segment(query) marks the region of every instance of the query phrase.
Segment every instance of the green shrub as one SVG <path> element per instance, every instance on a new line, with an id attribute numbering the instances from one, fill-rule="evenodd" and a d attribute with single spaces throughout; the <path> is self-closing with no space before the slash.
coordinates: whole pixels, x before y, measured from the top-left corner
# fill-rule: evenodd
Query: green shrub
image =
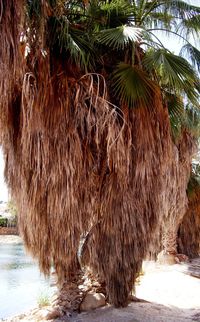
<path id="1" fill-rule="evenodd" d="M 40 294 L 37 300 L 37 303 L 39 307 L 40 308 L 50 305 L 50 300 L 48 295 L 43 293 L 41 294 Z"/>
<path id="2" fill-rule="evenodd" d="M 0 216 L 0 227 L 7 227 L 8 219 L 6 218 L 1 218 Z"/>

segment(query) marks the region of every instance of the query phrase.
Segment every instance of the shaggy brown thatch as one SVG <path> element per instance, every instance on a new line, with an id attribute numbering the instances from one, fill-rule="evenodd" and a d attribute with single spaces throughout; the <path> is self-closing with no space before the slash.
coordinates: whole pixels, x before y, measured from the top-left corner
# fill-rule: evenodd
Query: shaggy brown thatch
<path id="1" fill-rule="evenodd" d="M 83 255 L 88 263 L 105 283 L 108 289 L 109 300 L 117 306 L 126 305 L 128 296 L 133 286 L 133 282 L 140 270 L 142 261 L 145 256 L 153 232 L 155 232 L 155 225 L 158 225 L 159 217 L 163 212 L 163 194 L 165 193 L 166 183 L 164 174 L 166 170 L 166 161 L 170 159 L 170 139 L 165 141 L 166 145 L 161 143 L 163 138 L 169 138 L 169 126 L 166 111 L 163 109 L 159 94 L 155 96 L 155 104 L 153 109 L 140 108 L 129 112 L 129 123 L 124 133 L 124 138 L 129 138 L 129 157 L 121 160 L 121 145 L 120 141 L 113 146 L 112 157 L 113 170 L 105 176 L 102 194 L 102 214 L 99 221 L 90 234 Z M 120 160 L 119 167 L 116 160 Z"/>
<path id="2" fill-rule="evenodd" d="M 179 251 L 185 254 L 190 258 L 194 258 L 199 256 L 200 254 L 200 187 L 198 186 L 189 197 L 189 200 L 188 209 L 181 223 L 178 234 L 178 245 Z"/>
<path id="3" fill-rule="evenodd" d="M 184 131 L 179 141 L 177 146 L 174 146 L 174 153 L 173 164 L 171 170 L 169 186 L 170 186 L 169 193 L 167 197 L 168 203 L 169 208 L 166 214 L 166 218 L 163 223 L 162 234 L 163 245 L 165 253 L 177 253 L 177 234 L 179 226 L 182 220 L 187 208 L 188 200 L 186 191 L 191 171 L 191 163 L 194 150 L 195 144 L 194 138 L 186 131 Z"/>
<path id="4" fill-rule="evenodd" d="M 26 59 L 21 56 L 18 41 L 23 20 L 19 9 L 23 7 L 23 1 L 7 1 L 3 8 L 5 14 L 1 18 L 2 47 L 0 53 L 0 61 L 5 66 L 0 77 L 1 112 L 0 117 L 2 142 L 6 163 L 6 180 L 19 208 L 19 227 L 26 246 L 33 256 L 38 258 L 41 269 L 47 276 L 53 263 L 61 287 L 66 282 L 74 281 L 79 282 L 74 276 L 80 274 L 80 264 L 77 256 L 81 237 L 87 235 L 86 241 L 83 247 L 81 264 L 89 265 L 100 281 L 105 283 L 108 300 L 116 306 L 127 306 L 128 297 L 147 251 L 149 243 L 168 207 L 168 197 L 171 192 L 169 180 L 173 174 L 173 153 L 168 114 L 162 103 L 161 93 L 152 81 L 150 107 L 140 105 L 136 108 L 128 111 L 124 108 L 119 109 L 110 103 L 104 79 L 96 74 L 83 75 L 68 60 L 59 63 L 47 46 L 44 51 L 41 43 L 32 45 L 32 50 Z M 9 21 L 12 9 L 16 15 L 15 28 Z M 9 69 L 12 74 L 6 75 Z"/>
<path id="5" fill-rule="evenodd" d="M 19 45 L 19 40 L 21 24 L 23 23 L 23 0 L 15 1 L 10 0 L 0 1 L 0 33 L 1 37 L 0 56 L 0 72 L 1 70 L 0 85 L 1 100 L 0 102 L 1 106 L 0 129 L 1 132 L 0 143 L 3 135 L 3 141 L 7 140 L 14 148 L 15 140 L 15 135 L 17 119 L 17 114 L 19 117 L 19 111 L 17 111 L 17 108 L 19 96 L 19 92 L 21 84 L 21 80 L 23 76 L 23 68 L 22 59 L 23 59 Z M 15 17 L 15 23 L 13 23 L 13 17 Z M 13 110 L 15 110 L 15 114 L 14 116 Z"/>
<path id="6" fill-rule="evenodd" d="M 192 157 L 196 147 L 196 141 L 192 135 L 188 131 L 184 130 L 179 140 L 176 144 L 177 145 L 173 144 L 173 157 L 169 166 L 169 172 L 166 172 L 166 178 L 167 186 L 164 194 L 163 195 L 165 208 L 164 211 L 165 215 L 164 215 L 160 230 L 160 233 L 156 234 L 152 239 L 148 254 L 148 257 L 152 258 L 156 258 L 159 252 L 163 251 L 163 254 L 177 255 L 177 243 L 178 231 L 179 227 L 188 208 L 187 187 L 191 172 L 191 167 Z"/>
<path id="7" fill-rule="evenodd" d="M 43 71 L 39 79 L 33 74 L 26 74 L 23 85 L 20 124 L 19 144 L 20 158 L 14 163 L 8 148 L 7 151 L 7 179 L 20 207 L 19 225 L 26 245 L 33 255 L 37 257 L 42 271 L 47 275 L 53 262 L 60 283 L 70 279 L 72 272 L 78 270 L 76 257 L 81 236 L 89 231 L 93 227 L 88 243 L 89 254 L 86 261 L 106 284 L 109 301 L 117 306 L 125 305 L 137 274 L 140 269 L 148 245 L 162 211 L 162 196 L 159 191 L 164 191 L 165 185 L 162 175 L 165 170 L 166 162 L 169 158 L 170 140 L 165 140 L 165 144 L 161 143 L 163 138 L 170 138 L 168 117 L 158 93 L 154 97 L 155 102 L 154 109 L 139 108 L 130 112 L 130 121 L 129 125 L 120 124 L 121 117 L 97 91 L 91 75 L 85 76 L 78 81 L 69 77 L 63 73 L 53 77 L 49 77 L 48 66 L 46 60 L 39 63 Z M 13 180 L 13 173 L 18 173 L 17 182 Z"/>

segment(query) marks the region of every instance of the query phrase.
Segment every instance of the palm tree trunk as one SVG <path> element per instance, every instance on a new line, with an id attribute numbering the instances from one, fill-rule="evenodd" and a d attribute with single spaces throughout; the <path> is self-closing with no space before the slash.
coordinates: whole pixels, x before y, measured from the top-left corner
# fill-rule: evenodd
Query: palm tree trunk
<path id="1" fill-rule="evenodd" d="M 83 299 L 84 293 L 84 292 L 81 288 L 82 283 L 83 285 L 83 273 L 81 269 L 79 261 L 77 255 L 75 259 L 68 268 L 68 270 L 66 278 L 63 282 L 58 284 L 58 296 L 55 302 L 54 301 L 54 305 L 59 307 L 60 308 L 64 315 L 68 312 L 77 311 L 79 311 L 80 305 Z M 57 273 L 57 277 L 59 275 L 58 271 Z"/>
<path id="2" fill-rule="evenodd" d="M 177 252 L 177 227 L 173 227 L 172 225 L 169 225 L 169 227 L 165 227 L 165 231 L 163 233 L 163 249 L 165 254 L 171 254 L 175 255 Z"/>

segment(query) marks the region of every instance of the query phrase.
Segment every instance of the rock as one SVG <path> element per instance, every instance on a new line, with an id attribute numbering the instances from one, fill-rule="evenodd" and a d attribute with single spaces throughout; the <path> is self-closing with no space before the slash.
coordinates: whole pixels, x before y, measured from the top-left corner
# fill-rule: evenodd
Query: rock
<path id="1" fill-rule="evenodd" d="M 157 260 L 158 264 L 165 265 L 173 265 L 177 263 L 175 256 L 176 255 L 170 254 L 166 254 L 162 252 L 158 254 L 158 258 Z"/>
<path id="2" fill-rule="evenodd" d="M 101 293 L 88 293 L 83 300 L 80 307 L 80 311 L 87 311 L 101 307 L 106 305 L 105 296 Z"/>
<path id="3" fill-rule="evenodd" d="M 177 263 L 185 262 L 188 263 L 189 261 L 189 257 L 183 254 L 176 254 L 175 258 Z"/>
<path id="4" fill-rule="evenodd" d="M 63 312 L 58 307 L 52 308 L 53 307 L 48 307 L 39 311 L 38 312 L 36 315 L 38 317 L 39 321 L 44 320 L 52 320 L 60 317 L 63 316 Z"/>
<path id="5" fill-rule="evenodd" d="M 62 312 L 59 308 L 55 308 L 51 310 L 46 316 L 46 320 L 52 320 L 60 317 L 64 315 L 63 314 Z"/>
<path id="6" fill-rule="evenodd" d="M 46 319 L 46 318 L 50 312 L 50 310 L 46 308 L 47 309 L 43 309 L 39 310 L 36 316 L 42 320 Z"/>

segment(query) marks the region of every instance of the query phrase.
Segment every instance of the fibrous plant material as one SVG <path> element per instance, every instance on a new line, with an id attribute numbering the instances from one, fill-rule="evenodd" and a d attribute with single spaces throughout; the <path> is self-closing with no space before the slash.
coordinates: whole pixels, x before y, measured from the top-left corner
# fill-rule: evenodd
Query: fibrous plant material
<path id="1" fill-rule="evenodd" d="M 41 271 L 48 275 L 53 264 L 58 280 L 60 291 L 59 301 L 65 292 L 70 293 L 66 301 L 70 303 L 71 308 L 77 309 L 81 299 L 77 293 L 82 282 L 84 270 L 88 266 L 104 291 L 109 302 L 117 306 L 127 306 L 128 298 L 152 238 L 158 232 L 163 218 L 167 217 L 170 207 L 169 200 L 176 187 L 175 181 L 172 189 L 170 180 L 174 173 L 178 176 L 172 139 L 167 104 L 159 82 L 159 69 L 150 68 L 149 59 L 155 59 L 154 55 L 143 62 L 144 52 L 137 42 L 141 36 L 139 29 L 132 34 L 130 28 L 118 28 L 115 41 L 118 50 L 110 61 L 106 46 L 107 41 L 100 31 L 97 38 L 96 33 L 101 24 L 86 32 L 93 24 L 93 20 L 86 20 L 85 13 L 88 3 L 77 2 L 72 6 L 68 1 L 6 1 L 2 10 L 9 14 L 2 15 L 0 28 L 3 35 L 3 47 L 0 52 L 0 60 L 5 66 L 0 79 L 0 94 L 3 98 L 0 107 L 1 137 L 6 163 L 6 180 L 19 209 L 19 227 L 26 246 L 32 255 L 38 259 Z M 180 64 L 177 75 L 172 71 L 170 87 L 176 82 L 181 92 L 187 74 L 192 85 L 196 82 L 196 76 L 192 69 L 182 60 L 175 61 Z M 175 56 L 159 50 L 156 54 L 169 64 Z M 6 27 L 15 12 L 15 27 Z M 117 45 L 117 38 L 128 46 L 123 53 L 122 47 Z M 93 36 L 100 49 L 96 59 Z M 196 86 L 193 92 L 189 92 L 191 98 L 196 98 Z M 94 5 L 93 10 L 97 10 L 95 18 L 99 25 L 98 10 Z M 80 256 L 78 247 L 85 237 Z M 86 51 L 92 62 L 87 64 Z M 5 74 L 11 67 L 12 75 Z M 116 71 L 110 75 L 114 64 Z M 175 191 L 177 199 L 181 193 Z M 25 21 L 22 15 L 25 10 Z M 136 41 L 133 47 L 132 40 Z"/>
<path id="2" fill-rule="evenodd" d="M 7 181 L 19 206 L 19 226 L 26 246 L 33 255 L 39 259 L 40 269 L 48 275 L 52 264 L 54 265 L 60 284 L 70 279 L 71 274 L 78 270 L 77 254 L 81 236 L 92 229 L 88 244 L 89 253 L 88 263 L 106 284 L 109 301 L 117 306 L 127 305 L 128 295 L 132 288 L 146 251 L 148 243 L 155 230 L 162 208 L 162 197 L 159 192 L 164 189 L 165 183 L 162 176 L 170 155 L 170 131 L 167 110 L 163 108 L 160 92 L 155 90 L 149 108 L 143 107 L 130 111 L 129 123 L 125 124 L 122 116 L 107 100 L 105 87 L 98 75 L 85 75 L 76 80 L 55 64 L 51 69 L 55 68 L 52 75 L 50 69 L 50 58 L 48 52 L 46 57 L 40 57 L 37 62 L 37 69 L 25 74 L 18 108 L 20 115 L 18 125 L 19 129 L 16 138 L 16 151 L 13 159 L 13 151 L 3 143 L 6 156 L 6 173 Z"/>
<path id="3" fill-rule="evenodd" d="M 136 110 L 129 111 L 129 123 L 124 131 L 122 139 L 127 143 L 127 152 L 122 150 L 117 144 L 112 146 L 110 160 L 113 167 L 109 170 L 105 176 L 102 194 L 101 215 L 96 225 L 93 229 L 88 239 L 87 244 L 83 252 L 83 258 L 94 271 L 104 281 L 108 291 L 109 301 L 117 306 L 122 306 L 127 305 L 128 295 L 133 286 L 133 282 L 136 278 L 141 268 L 142 261 L 145 256 L 151 238 L 156 226 L 158 226 L 160 215 L 163 211 L 163 202 L 162 198 L 166 185 L 165 177 L 166 165 L 171 157 L 171 152 L 169 126 L 166 111 L 163 107 L 158 93 L 154 98 L 155 105 L 152 105 L 150 109 L 140 107 Z M 162 142 L 163 137 L 168 138 L 163 145 Z M 129 156 L 122 159 L 124 152 Z"/>
<path id="4" fill-rule="evenodd" d="M 177 142 L 172 144 L 172 151 L 173 156 L 169 165 L 168 172 L 166 172 L 166 182 L 167 186 L 163 196 L 164 200 L 164 215 L 160 229 L 160 233 L 155 235 L 151 241 L 151 244 L 148 255 L 150 257 L 156 258 L 159 252 L 158 261 L 161 263 L 164 259 L 167 260 L 167 255 L 173 255 L 178 258 L 177 256 L 178 236 L 178 230 L 183 218 L 186 214 L 188 207 L 187 187 L 190 178 L 192 157 L 196 148 L 196 140 L 186 129 L 182 131 L 181 136 Z M 171 262 L 171 257 L 168 258 Z M 177 260 L 174 257 L 174 262 Z"/>
<path id="5" fill-rule="evenodd" d="M 159 91 L 154 93 L 151 108 L 143 107 L 130 111 L 129 123 L 125 124 L 124 120 L 99 91 L 93 75 L 87 75 L 75 80 L 62 73 L 49 76 L 48 63 L 47 58 L 39 63 L 42 72 L 38 75 L 31 74 L 25 75 L 22 91 L 20 143 L 18 147 L 21 157 L 13 164 L 8 150 L 7 175 L 8 181 L 20 208 L 19 226 L 26 245 L 33 255 L 38 258 L 41 270 L 47 275 L 53 262 L 60 284 L 68 280 L 78 269 L 77 254 L 81 236 L 91 231 L 87 247 L 90 253 L 87 257 L 87 263 L 106 285 L 109 301 L 117 306 L 123 306 L 127 304 L 128 297 L 140 268 L 150 239 L 155 230 L 162 208 L 162 195 L 160 191 L 164 191 L 166 183 L 163 177 L 167 161 L 171 156 L 169 122 L 167 112 L 163 107 Z M 13 185 L 12 178 L 13 171 L 18 173 L 18 185 Z M 165 144 L 161 143 L 165 136 Z"/>
<path id="6" fill-rule="evenodd" d="M 179 251 L 185 254 L 190 258 L 194 258 L 199 256 L 200 252 L 200 188 L 198 184 L 193 191 L 189 196 L 189 200 L 188 207 L 187 211 L 183 219 L 179 228 L 178 235 L 178 247 Z"/>
<path id="7" fill-rule="evenodd" d="M 14 149 L 15 134 L 17 119 L 17 106 L 14 109 L 13 105 L 17 105 L 18 102 L 19 95 L 18 95 L 21 85 L 23 74 L 23 60 L 22 49 L 19 43 L 21 27 L 23 23 L 23 18 L 24 12 L 23 7 L 24 1 L 22 0 L 16 1 L 6 0 L 4 1 L 0 1 L 0 33 L 1 37 L 0 56 L 0 68 L 1 72 L 0 79 L 0 87 L 1 99 L 0 104 L 1 108 L 0 127 L 1 134 L 0 138 L 0 142 L 3 140 L 8 140 L 8 145 L 10 142 Z M 12 112 L 15 109 L 15 114 Z"/>
<path id="8" fill-rule="evenodd" d="M 195 143 L 195 139 L 187 131 L 183 131 L 182 135 L 177 145 L 174 145 L 174 157 L 172 163 L 171 172 L 169 178 L 170 178 L 169 189 L 168 188 L 169 194 L 165 197 L 168 202 L 168 207 L 165 218 L 163 222 L 162 235 L 163 248 L 165 253 L 173 254 L 177 254 L 177 235 L 179 226 L 186 212 L 188 205 L 188 200 L 186 191 L 190 176 L 191 170 L 191 166 L 192 158 L 196 144 Z"/>

